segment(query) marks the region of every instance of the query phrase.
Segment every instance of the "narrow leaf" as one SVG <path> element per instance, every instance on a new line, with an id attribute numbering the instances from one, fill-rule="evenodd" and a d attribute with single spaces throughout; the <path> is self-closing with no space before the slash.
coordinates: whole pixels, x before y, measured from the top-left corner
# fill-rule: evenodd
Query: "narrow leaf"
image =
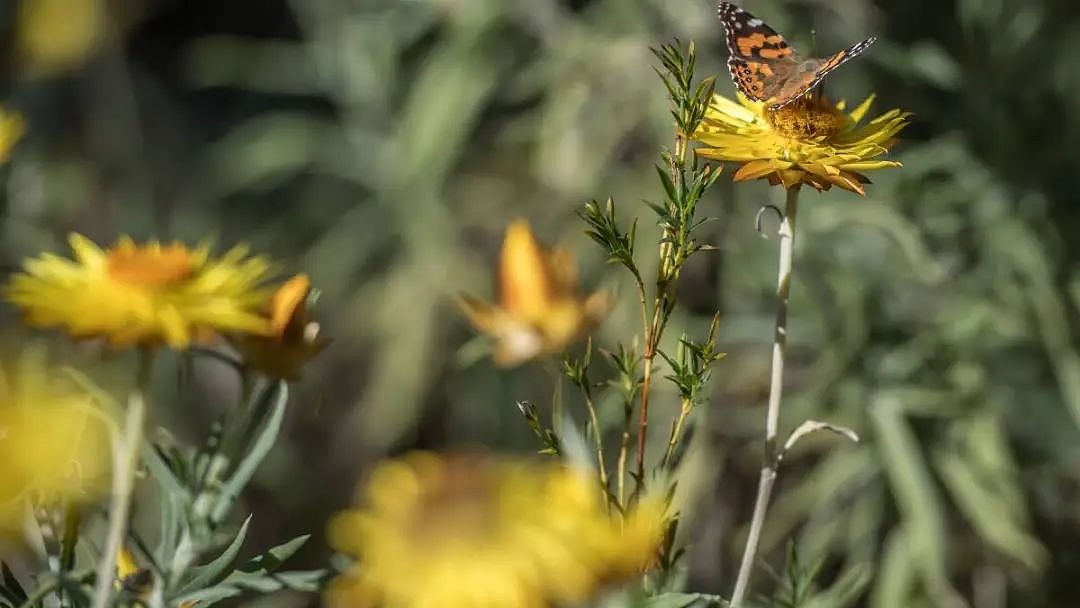
<path id="1" fill-rule="evenodd" d="M 223 485 L 211 514 L 211 522 L 222 521 L 237 497 L 253 476 L 259 466 L 273 447 L 281 427 L 288 398 L 287 384 L 280 380 L 277 387 L 277 398 L 263 427 L 254 440 L 249 451 L 240 461 L 233 475 Z"/>
<path id="2" fill-rule="evenodd" d="M 226 570 L 235 560 L 244 542 L 249 524 L 252 516 L 250 514 L 245 520 L 232 541 L 220 555 L 211 562 L 203 566 L 193 568 L 190 578 L 179 588 L 178 593 L 183 594 L 190 593 L 218 582 Z"/>

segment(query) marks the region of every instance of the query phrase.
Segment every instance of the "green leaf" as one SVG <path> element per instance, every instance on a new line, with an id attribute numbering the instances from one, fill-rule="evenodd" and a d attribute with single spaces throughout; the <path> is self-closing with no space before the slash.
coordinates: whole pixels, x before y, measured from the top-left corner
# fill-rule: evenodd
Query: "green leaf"
<path id="1" fill-rule="evenodd" d="M 722 607 L 728 606 L 728 602 L 719 596 L 699 593 L 665 593 L 644 599 L 640 606 L 644 608 L 700 608 L 717 606 Z"/>
<path id="2" fill-rule="evenodd" d="M 311 534 L 304 534 L 270 549 L 264 553 L 250 560 L 238 569 L 243 571 L 250 572 L 260 571 L 267 572 L 273 572 L 286 560 L 297 552 L 310 538 Z"/>
<path id="3" fill-rule="evenodd" d="M 256 437 L 247 453 L 240 461 L 233 475 L 223 484 L 212 511 L 210 519 L 214 523 L 223 520 L 237 497 L 253 476 L 258 467 L 273 447 L 281 427 L 288 398 L 288 387 L 284 381 L 278 381 L 277 398 L 261 430 Z"/>
<path id="4" fill-rule="evenodd" d="M 942 450 L 934 460 L 945 482 L 945 486 L 980 537 L 984 542 L 1021 563 L 1032 572 L 1039 572 L 1050 558 L 1043 546 L 1025 530 L 1023 521 L 1010 510 L 1008 504 L 995 489 L 986 483 L 987 472 L 978 470 L 976 465 L 963 455 Z"/>
<path id="5" fill-rule="evenodd" d="M 886 541 L 880 566 L 880 570 L 869 605 L 875 608 L 907 608 L 910 604 L 910 594 L 917 576 L 915 558 L 911 550 L 906 525 L 901 525 L 890 533 Z"/>
<path id="6" fill-rule="evenodd" d="M 911 551 L 926 587 L 937 601 L 947 602 L 955 595 L 948 578 L 945 542 L 947 538 L 941 504 L 928 469 L 920 451 L 918 442 L 902 413 L 900 404 L 895 399 L 885 397 L 877 400 L 870 412 L 888 478 L 907 528 Z"/>
<path id="7" fill-rule="evenodd" d="M 143 442 L 142 451 L 143 460 L 156 482 L 161 486 L 164 495 L 182 500 L 186 504 L 191 503 L 191 494 L 164 458 L 157 446 L 150 442 Z"/>
<path id="8" fill-rule="evenodd" d="M 0 587 L 0 596 L 17 606 L 26 601 L 27 595 L 25 591 L 19 583 L 6 563 L 0 561 L 0 575 L 3 583 Z"/>
<path id="9" fill-rule="evenodd" d="M 858 600 L 873 577 L 873 568 L 871 564 L 856 564 L 841 574 L 833 585 L 823 593 L 816 595 L 801 608 L 844 608 L 851 605 Z"/>
<path id="10" fill-rule="evenodd" d="M 175 605 L 182 605 L 189 602 L 197 602 L 199 606 L 205 607 L 212 605 L 221 600 L 237 596 L 241 594 L 242 590 L 236 587 L 229 585 L 219 585 L 214 587 L 198 590 L 180 597 L 172 602 Z"/>
<path id="11" fill-rule="evenodd" d="M 238 570 L 225 579 L 222 584 L 232 585 L 237 587 L 262 593 L 267 593 L 284 589 L 305 592 L 311 592 L 318 591 L 327 574 L 326 570 L 304 571 L 292 571 L 277 573 L 266 573 L 243 572 Z"/>
<path id="12" fill-rule="evenodd" d="M 224 572 L 235 560 L 238 555 L 246 536 L 247 530 L 252 517 L 250 514 L 245 520 L 232 541 L 220 555 L 211 562 L 205 565 L 193 568 L 190 577 L 186 583 L 182 584 L 177 592 L 179 594 L 186 594 L 220 581 Z"/>

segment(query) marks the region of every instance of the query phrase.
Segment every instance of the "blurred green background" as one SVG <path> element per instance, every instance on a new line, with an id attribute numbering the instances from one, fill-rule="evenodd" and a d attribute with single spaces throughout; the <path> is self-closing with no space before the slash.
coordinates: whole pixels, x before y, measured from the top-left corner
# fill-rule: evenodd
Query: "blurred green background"
<path id="1" fill-rule="evenodd" d="M 283 272 L 308 271 L 322 293 L 317 313 L 334 342 L 296 389 L 287 430 L 247 496 L 259 547 L 310 530 L 320 539 L 301 558 L 319 564 L 328 555 L 321 534 L 327 515 L 348 503 L 356 482 L 378 459 L 412 449 L 488 448 L 525 454 L 537 448 L 514 403 L 522 399 L 549 408 L 555 389 L 553 365 L 498 371 L 484 356 L 450 297 L 460 289 L 488 297 L 502 229 L 513 217 L 528 217 L 542 240 L 574 251 L 586 285 L 613 288 L 620 302 L 595 336 L 606 349 L 640 331 L 632 283 L 587 238 L 573 211 L 589 198 L 615 197 L 622 217 L 642 217 L 639 253 L 649 261 L 656 229 L 642 200 L 661 197 L 652 167 L 673 129 L 648 48 L 675 37 L 699 44 L 700 75 L 720 73 L 719 92 L 731 95 L 720 26 L 708 0 L 5 0 L 0 6 L 4 104 L 25 114 L 30 128 L 3 174 L 0 255 L 7 271 L 41 250 L 62 251 L 72 229 L 104 243 L 125 232 L 140 238 L 213 239 L 223 248 L 242 241 L 279 261 Z M 812 417 L 851 426 L 864 438 L 857 446 L 824 436 L 805 442 L 785 461 L 764 541 L 766 562 L 781 568 L 789 538 L 806 564 L 822 559 L 818 582 L 834 604 L 896 608 L 961 605 L 979 608 L 1080 606 L 1080 314 L 1077 194 L 1080 189 L 1080 10 L 1072 0 L 744 1 L 741 5 L 786 34 L 797 48 L 824 54 L 873 34 L 878 44 L 829 80 L 829 95 L 855 102 L 876 91 L 876 110 L 900 107 L 915 114 L 893 154 L 906 167 L 874 173 L 865 200 L 843 191 L 804 193 L 790 327 L 788 388 L 781 433 Z M 756 486 L 772 330 L 777 242 L 754 231 L 754 214 L 781 194 L 758 183 L 733 186 L 724 179 L 701 212 L 719 218 L 702 229 L 718 250 L 694 257 L 683 278 L 669 349 L 682 329 L 701 336 L 715 310 L 722 312 L 721 345 L 730 355 L 715 367 L 711 402 L 697 413 L 679 497 L 686 514 L 688 585 L 698 591 L 729 594 Z M 182 438 L 199 438 L 233 393 L 227 371 L 205 364 L 194 389 L 176 390 L 175 379 L 161 377 L 155 417 Z M 657 446 L 679 402 L 664 382 L 653 405 Z M 601 400 L 601 416 L 614 435 L 622 407 L 613 394 Z M 757 584 L 766 593 L 777 587 L 759 570 Z M 573 410 L 578 396 L 564 385 L 563 397 Z"/>

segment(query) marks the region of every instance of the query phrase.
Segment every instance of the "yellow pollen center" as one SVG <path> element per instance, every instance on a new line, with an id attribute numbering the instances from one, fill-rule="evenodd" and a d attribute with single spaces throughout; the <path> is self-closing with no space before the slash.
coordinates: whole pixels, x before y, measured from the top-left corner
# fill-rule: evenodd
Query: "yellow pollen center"
<path id="1" fill-rule="evenodd" d="M 494 491 L 489 471 L 484 471 L 483 463 L 470 461 L 466 458 L 459 461 L 449 461 L 443 473 L 445 477 L 421 493 L 412 513 L 410 531 L 412 536 L 425 543 L 431 543 L 440 540 L 467 539 L 471 542 L 480 542 L 492 531 L 497 519 Z M 471 468 L 473 476 L 468 475 Z"/>
<path id="2" fill-rule="evenodd" d="M 133 285 L 151 287 L 167 285 L 183 280 L 190 276 L 194 269 L 194 264 L 190 252 L 181 245 L 172 245 L 164 248 L 152 247 L 125 247 L 109 250 L 107 260 L 107 273 L 112 279 Z"/>
<path id="3" fill-rule="evenodd" d="M 765 109 L 764 116 L 773 130 L 786 137 L 798 139 L 812 139 L 827 138 L 836 134 L 844 126 L 845 116 L 825 99 L 807 96 L 776 110 Z"/>

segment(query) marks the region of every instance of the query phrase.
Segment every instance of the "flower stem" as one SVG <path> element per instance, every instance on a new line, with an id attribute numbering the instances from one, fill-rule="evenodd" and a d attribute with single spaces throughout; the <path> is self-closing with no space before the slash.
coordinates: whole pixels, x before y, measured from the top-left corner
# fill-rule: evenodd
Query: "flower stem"
<path id="1" fill-rule="evenodd" d="M 113 439 L 113 459 L 112 490 L 107 533 L 96 575 L 96 584 L 91 608 L 106 608 L 112 592 L 118 554 L 122 546 L 127 528 L 133 488 L 143 434 L 145 418 L 145 404 L 144 395 L 149 383 L 153 351 L 145 350 L 140 353 L 139 370 L 137 376 L 137 386 L 129 398 L 125 420 L 124 435 Z"/>
<path id="2" fill-rule="evenodd" d="M 660 244 L 656 286 L 657 290 L 653 305 L 653 315 L 651 324 L 644 324 L 643 370 L 637 440 L 636 466 L 637 490 L 643 489 L 645 477 L 646 445 L 653 364 L 659 343 L 667 322 L 672 303 L 669 299 L 672 282 L 678 278 L 679 264 L 672 254 L 674 250 L 671 241 L 663 240 Z M 681 168 L 685 167 L 688 144 L 686 137 L 677 129 L 675 135 L 674 152 L 668 157 L 672 183 L 680 183 Z M 642 295 L 643 322 L 645 321 L 644 286 L 638 285 Z"/>
<path id="3" fill-rule="evenodd" d="M 644 361 L 639 417 L 637 435 L 636 470 L 637 486 L 639 489 L 644 480 L 646 439 L 648 426 L 649 398 L 651 387 L 652 370 L 654 357 L 651 352 L 647 351 Z"/>
<path id="4" fill-rule="evenodd" d="M 608 477 L 604 455 L 602 438 L 598 418 L 590 389 L 587 383 L 583 386 L 583 395 L 592 430 L 595 443 L 598 471 L 601 484 L 606 494 L 610 491 L 608 487 Z"/>
<path id="5" fill-rule="evenodd" d="M 763 466 L 760 473 L 758 489 L 748 535 L 730 604 L 732 608 L 738 608 L 747 592 L 773 487 L 777 476 L 776 442 L 783 385 L 784 360 L 787 337 L 787 320 L 792 268 L 793 248 L 797 217 L 799 185 L 787 189 L 784 217 L 779 230 L 780 249 L 778 269 L 777 308 L 772 356 L 772 369 L 766 423 Z"/>
<path id="6" fill-rule="evenodd" d="M 617 498 L 620 509 L 626 506 L 625 495 L 625 485 L 626 467 L 631 438 L 632 403 L 624 406 L 624 417 L 622 433 L 620 443 L 620 449 L 617 464 Z"/>
<path id="7" fill-rule="evenodd" d="M 661 463 L 661 468 L 666 468 L 670 462 L 681 438 L 684 425 L 692 409 L 693 405 L 690 399 L 684 398 L 681 403 L 680 411 L 672 426 L 666 450 Z"/>
<path id="8" fill-rule="evenodd" d="M 121 548 L 126 530 L 140 442 L 142 437 L 142 428 L 145 416 L 145 405 L 141 392 L 135 391 L 129 400 L 125 424 L 125 434 L 114 447 L 114 467 L 112 487 L 112 497 L 109 512 L 108 530 L 97 574 L 96 586 L 92 608 L 104 608 L 108 602 L 115 573 L 117 555 Z"/>

